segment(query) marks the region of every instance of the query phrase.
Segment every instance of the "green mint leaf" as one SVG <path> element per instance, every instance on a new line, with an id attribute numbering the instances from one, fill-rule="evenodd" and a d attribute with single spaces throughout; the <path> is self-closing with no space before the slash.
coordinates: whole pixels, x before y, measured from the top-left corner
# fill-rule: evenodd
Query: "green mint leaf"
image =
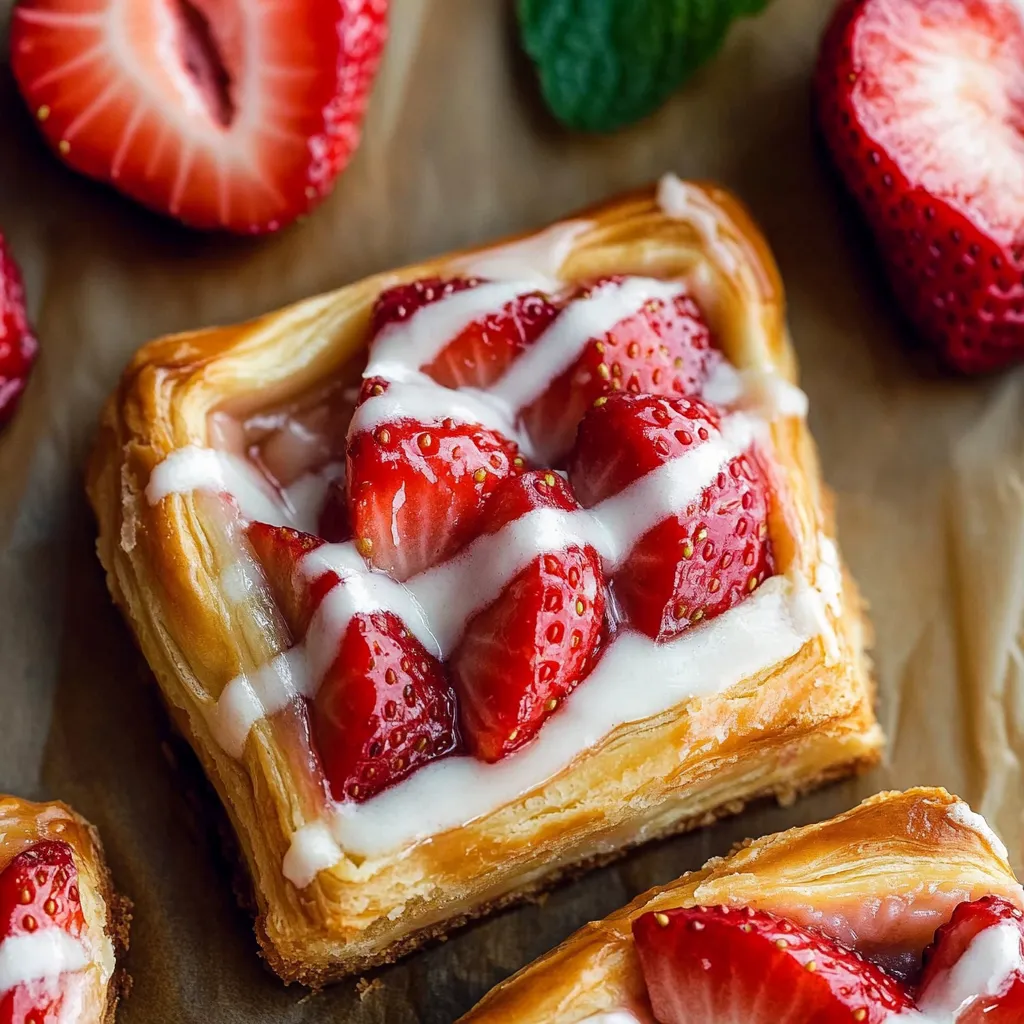
<path id="1" fill-rule="evenodd" d="M 631 123 L 656 110 L 679 84 L 719 49 L 734 18 L 759 12 L 768 0 L 518 0 L 518 16 L 524 49 L 535 64 L 546 103 L 557 118 L 568 127 L 588 131 L 609 131 Z"/>

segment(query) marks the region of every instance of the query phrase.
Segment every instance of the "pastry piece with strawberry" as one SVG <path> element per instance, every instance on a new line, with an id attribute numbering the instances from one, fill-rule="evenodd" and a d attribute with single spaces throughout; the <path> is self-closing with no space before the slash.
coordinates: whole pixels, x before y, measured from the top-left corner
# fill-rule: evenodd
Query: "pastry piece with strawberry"
<path id="1" fill-rule="evenodd" d="M 666 886 L 655 888 L 603 921 L 592 924 L 491 992 L 462 1022 L 488 1024 L 514 1019 L 522 1024 L 563 1024 L 590 1020 L 621 1024 L 978 1024 L 1024 1021 L 1024 895 L 1007 862 L 1005 848 L 981 817 L 942 789 L 882 793 L 836 818 L 753 841 Z"/>
<path id="2" fill-rule="evenodd" d="M 21 92 L 47 142 L 67 165 L 193 227 L 253 234 L 276 230 L 313 208 L 330 190 L 358 144 L 361 124 L 386 34 L 387 0 L 297 0 L 283 4 L 245 2 L 153 4 L 138 9 L 106 0 L 18 0 L 10 23 L 11 66 Z"/>
<path id="3" fill-rule="evenodd" d="M 763 795 L 782 799 L 873 766 L 880 751 L 858 594 L 839 557 L 784 322 L 782 285 L 765 243 L 739 203 L 721 190 L 668 177 L 661 183 L 525 237 L 378 275 L 248 324 L 151 343 L 108 405 L 88 485 L 100 522 L 100 555 L 164 693 L 232 812 L 260 899 L 257 932 L 269 961 L 284 978 L 318 984 L 383 963 L 475 916 L 642 842 L 703 825 Z"/>
<path id="4" fill-rule="evenodd" d="M 841 0 L 822 42 L 815 83 L 818 122 L 833 159 L 849 191 L 865 217 L 899 306 L 924 340 L 953 368 L 972 373 L 999 369 L 1024 359 L 1024 154 L 1021 131 L 1024 110 L 1024 12 L 1014 0 Z"/>
<path id="5" fill-rule="evenodd" d="M 124 981 L 115 961 L 126 949 L 131 904 L 114 892 L 95 830 L 61 803 L 34 804 L 11 797 L 0 797 L 0 1024 L 34 1024 L 72 1020 L 79 1024 L 105 1024 L 112 1021 Z"/>

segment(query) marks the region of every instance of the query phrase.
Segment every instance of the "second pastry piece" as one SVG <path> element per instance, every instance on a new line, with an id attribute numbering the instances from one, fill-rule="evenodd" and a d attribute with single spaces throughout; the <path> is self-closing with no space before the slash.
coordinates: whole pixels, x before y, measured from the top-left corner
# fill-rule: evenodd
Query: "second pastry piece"
<path id="1" fill-rule="evenodd" d="M 232 816 L 255 883 L 264 951 L 283 977 L 316 983 L 384 961 L 475 916 L 648 839 L 702 824 L 767 794 L 785 798 L 876 761 L 881 740 L 873 712 L 858 594 L 841 566 L 785 327 L 781 285 L 767 246 L 738 203 L 724 192 L 667 178 L 660 187 L 618 200 L 519 240 L 406 267 L 244 325 L 167 339 L 143 348 L 108 407 L 89 479 L 111 591 L 130 619 L 174 715 L 198 752 Z"/>

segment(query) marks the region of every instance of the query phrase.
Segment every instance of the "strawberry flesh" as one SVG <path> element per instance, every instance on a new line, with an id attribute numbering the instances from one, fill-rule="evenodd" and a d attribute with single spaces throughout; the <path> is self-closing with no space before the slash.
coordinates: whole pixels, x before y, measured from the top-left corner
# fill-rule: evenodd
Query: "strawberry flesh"
<path id="1" fill-rule="evenodd" d="M 721 355 L 712 345 L 710 331 L 696 303 L 684 294 L 669 301 L 653 298 L 640 311 L 614 325 L 605 335 L 591 339 L 573 365 L 551 383 L 544 393 L 521 412 L 526 431 L 556 462 L 571 448 L 581 419 L 597 398 L 618 392 L 669 396 L 696 393 Z M 607 277 L 579 289 L 570 301 L 588 298 L 605 287 L 614 287 L 620 279 Z"/>
<path id="2" fill-rule="evenodd" d="M 355 434 L 349 441 L 346 476 L 352 527 L 358 549 L 373 565 L 402 581 L 447 558 L 476 535 L 486 500 L 505 476 L 518 474 L 522 463 L 516 445 L 495 432 L 477 425 L 457 423 L 452 420 L 426 425 L 406 419 Z M 382 384 L 366 381 L 371 393 Z"/>
<path id="3" fill-rule="evenodd" d="M 815 81 L 819 124 L 836 165 L 871 228 L 897 301 L 923 338 L 952 366 L 969 373 L 996 369 L 1024 358 L 1024 95 L 1024 15 L 1013 0 L 843 0 L 824 38 Z"/>
<path id="4" fill-rule="evenodd" d="M 234 0 L 180 0 L 172 4 L 125 5 L 106 0 L 19 0 L 11 22 L 11 65 L 23 96 L 48 142 L 68 165 L 194 227 L 253 233 L 274 230 L 308 210 L 328 192 L 358 143 L 360 125 L 386 34 L 387 0 L 297 0 L 282 4 L 255 4 Z"/>
<path id="5" fill-rule="evenodd" d="M 247 529 L 247 537 L 263 569 L 276 603 L 290 630 L 294 639 L 299 640 L 305 635 L 314 612 L 328 592 L 340 581 L 334 572 L 326 572 L 309 581 L 299 570 L 299 564 L 303 557 L 323 544 L 323 539 L 290 528 L 272 526 L 262 523 L 253 523 Z"/>
<path id="6" fill-rule="evenodd" d="M 918 1004 L 926 1008 L 931 997 L 941 991 L 943 980 L 962 958 L 970 945 L 984 930 L 1007 922 L 1020 934 L 1021 950 L 1024 954 L 1024 923 L 1020 909 L 1001 897 L 988 896 L 969 903 L 960 903 L 948 922 L 937 930 L 933 942 L 924 952 L 924 968 L 918 990 Z M 1024 977 L 1018 970 L 1000 993 L 976 998 L 956 1016 L 957 1024 L 1016 1024 L 1024 1019 Z"/>
<path id="7" fill-rule="evenodd" d="M 17 855 L 0 874 L 0 942 L 11 937 L 30 935 L 46 929 L 59 929 L 76 939 L 81 938 L 86 928 L 80 898 L 78 872 L 71 847 L 66 842 L 46 840 L 32 845 Z M 51 983 L 24 983 L 0 994 L 0 1024 L 41 1024 L 59 1021 L 63 1002 L 63 992 L 60 978 Z"/>
<path id="8" fill-rule="evenodd" d="M 692 505 L 655 526 L 638 541 L 610 583 L 619 607 L 629 625 L 658 640 L 671 640 L 691 624 L 712 619 L 740 602 L 775 571 L 766 518 L 770 491 L 765 470 L 753 448 L 728 462 Z M 719 433 L 720 417 L 713 407 L 695 398 L 668 399 L 642 395 L 614 395 L 589 411 L 583 421 L 569 464 L 570 481 L 584 506 L 589 507 L 621 491 L 646 474 L 696 448 Z"/>
<path id="9" fill-rule="evenodd" d="M 468 387 L 486 388 L 500 378 L 517 356 L 543 333 L 557 315 L 558 307 L 541 292 L 530 292 L 519 296 L 496 311 L 474 321 L 448 342 L 438 355 L 421 369 L 440 385 L 451 388 Z M 406 321 L 418 310 L 450 295 L 477 287 L 482 282 L 475 278 L 457 278 L 446 280 L 429 278 L 394 287 L 382 293 L 374 308 L 371 330 L 374 338 L 389 325 Z"/>
<path id="10" fill-rule="evenodd" d="M 38 345 L 27 317 L 22 276 L 4 239 L 0 235 L 0 429 L 12 418 L 26 384 L 38 351 Z"/>
<path id="11" fill-rule="evenodd" d="M 651 1004 L 659 1024 L 852 1024 L 883 1024 L 891 1015 L 912 1008 L 913 1000 L 903 985 L 851 951 L 815 933 L 764 911 L 696 907 L 643 914 L 633 922 L 632 928 Z"/>
<path id="12" fill-rule="evenodd" d="M 593 548 L 572 546 L 563 551 L 541 555 L 518 573 L 494 602 L 474 616 L 451 660 L 451 671 L 460 700 L 462 729 L 469 752 L 492 763 L 526 744 L 583 678 L 593 661 L 601 638 L 605 605 L 604 582 L 600 560 Z M 506 479 L 495 491 L 481 525 L 481 533 L 492 533 L 536 509 L 578 510 L 579 506 L 564 478 L 550 471 L 536 471 Z"/>
<path id="13" fill-rule="evenodd" d="M 355 616 L 349 624 L 335 660 L 313 701 L 312 718 L 319 756 L 335 799 L 364 801 L 424 765 L 458 748 L 455 696 L 441 666 L 389 611 Z"/>

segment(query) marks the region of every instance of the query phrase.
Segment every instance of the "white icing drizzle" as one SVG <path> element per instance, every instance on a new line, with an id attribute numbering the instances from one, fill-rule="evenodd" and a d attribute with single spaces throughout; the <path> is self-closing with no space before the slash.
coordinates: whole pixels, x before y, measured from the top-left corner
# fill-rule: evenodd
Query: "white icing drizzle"
<path id="1" fill-rule="evenodd" d="M 1007 991 L 1015 976 L 1024 975 L 1024 960 L 1022 956 L 1020 931 L 1014 922 L 1000 922 L 982 930 L 972 939 L 964 953 L 944 975 L 935 979 L 919 1001 L 917 1008 L 888 1014 L 886 1020 L 895 1024 L 956 1024 L 961 1015 L 980 997 L 997 996 Z"/>
<path id="2" fill-rule="evenodd" d="M 90 958 L 84 943 L 58 927 L 40 928 L 34 933 L 6 937 L 0 944 L 0 994 L 20 985 L 40 981 L 52 983 L 62 974 L 82 970 L 90 964 Z"/>
<path id="3" fill-rule="evenodd" d="M 610 572 L 624 560 L 639 540 L 659 522 L 695 501 L 706 486 L 732 459 L 749 449 L 761 425 L 741 413 L 724 419 L 720 434 L 661 466 L 590 510 L 535 509 L 496 533 L 481 535 L 455 557 L 416 576 L 402 584 L 368 567 L 352 542 L 320 546 L 304 557 L 299 569 L 309 580 L 331 571 L 342 581 L 327 594 L 315 613 L 304 642 L 253 675 L 237 677 L 228 684 L 211 714 L 211 728 L 224 747 L 239 756 L 252 725 L 287 706 L 296 694 L 314 696 L 338 652 L 339 643 L 354 615 L 390 610 L 395 613 L 434 656 L 443 659 L 452 652 L 470 618 L 495 600 L 516 575 L 541 555 L 589 545 L 600 553 Z"/>
<path id="4" fill-rule="evenodd" d="M 641 1024 L 641 1020 L 631 1012 L 623 1009 L 616 1010 L 590 1015 L 578 1023 L 580 1024 Z"/>
<path id="5" fill-rule="evenodd" d="M 1008 851 L 1004 843 L 988 824 L 983 816 L 973 811 L 965 801 L 958 801 L 947 808 L 946 815 L 950 820 L 977 833 L 983 837 L 997 854 L 1005 860 L 1008 860 Z"/>
<path id="6" fill-rule="evenodd" d="M 454 757 L 427 764 L 410 777 L 363 804 L 336 804 L 329 823 L 338 861 L 344 852 L 367 857 L 381 856 L 419 840 L 462 825 L 500 807 L 544 783 L 622 724 L 653 717 L 692 697 L 709 696 L 796 654 L 813 635 L 814 616 L 807 609 L 821 598 L 806 582 L 776 575 L 743 602 L 700 627 L 691 628 L 670 642 L 659 644 L 633 630 L 618 633 L 588 677 L 525 749 L 492 765 L 467 757 Z M 287 858 L 286 875 L 296 886 L 306 886 L 324 866 L 323 821 L 297 831 Z M 311 845 L 317 856 L 306 856 Z"/>
<path id="7" fill-rule="evenodd" d="M 459 273 L 494 280 L 518 280 L 530 282 L 536 287 L 554 291 L 561 287 L 560 271 L 573 249 L 579 236 L 591 228 L 591 221 L 575 220 L 557 224 L 520 240 L 491 248 L 456 261 L 455 268 Z"/>
<path id="8" fill-rule="evenodd" d="M 837 548 L 833 540 L 820 531 L 817 538 L 819 559 L 816 570 L 816 585 L 832 614 L 838 617 L 842 611 L 842 571 Z"/>
<path id="9" fill-rule="evenodd" d="M 699 235 L 706 249 L 714 254 L 722 270 L 731 275 L 738 275 L 741 271 L 741 265 L 732 247 L 720 235 L 721 210 L 710 201 L 702 190 L 682 180 L 674 174 L 666 173 L 659 181 L 656 194 L 656 200 L 665 216 L 690 223 Z"/>
<path id="10" fill-rule="evenodd" d="M 729 363 L 723 360 L 714 365 L 710 375 L 701 388 L 701 396 L 706 400 L 720 407 L 761 413 L 771 418 L 794 417 L 805 418 L 808 410 L 808 399 L 806 393 L 777 374 L 756 367 L 738 371 Z"/>
<path id="11" fill-rule="evenodd" d="M 591 295 L 570 303 L 538 339 L 517 358 L 502 377 L 488 391 L 512 409 L 520 409 L 530 404 L 546 390 L 550 383 L 572 366 L 590 339 L 603 337 L 615 325 L 639 312 L 649 301 L 658 299 L 670 301 L 685 291 L 682 283 L 639 277 L 629 277 L 621 281 L 608 281 L 593 290 Z"/>

